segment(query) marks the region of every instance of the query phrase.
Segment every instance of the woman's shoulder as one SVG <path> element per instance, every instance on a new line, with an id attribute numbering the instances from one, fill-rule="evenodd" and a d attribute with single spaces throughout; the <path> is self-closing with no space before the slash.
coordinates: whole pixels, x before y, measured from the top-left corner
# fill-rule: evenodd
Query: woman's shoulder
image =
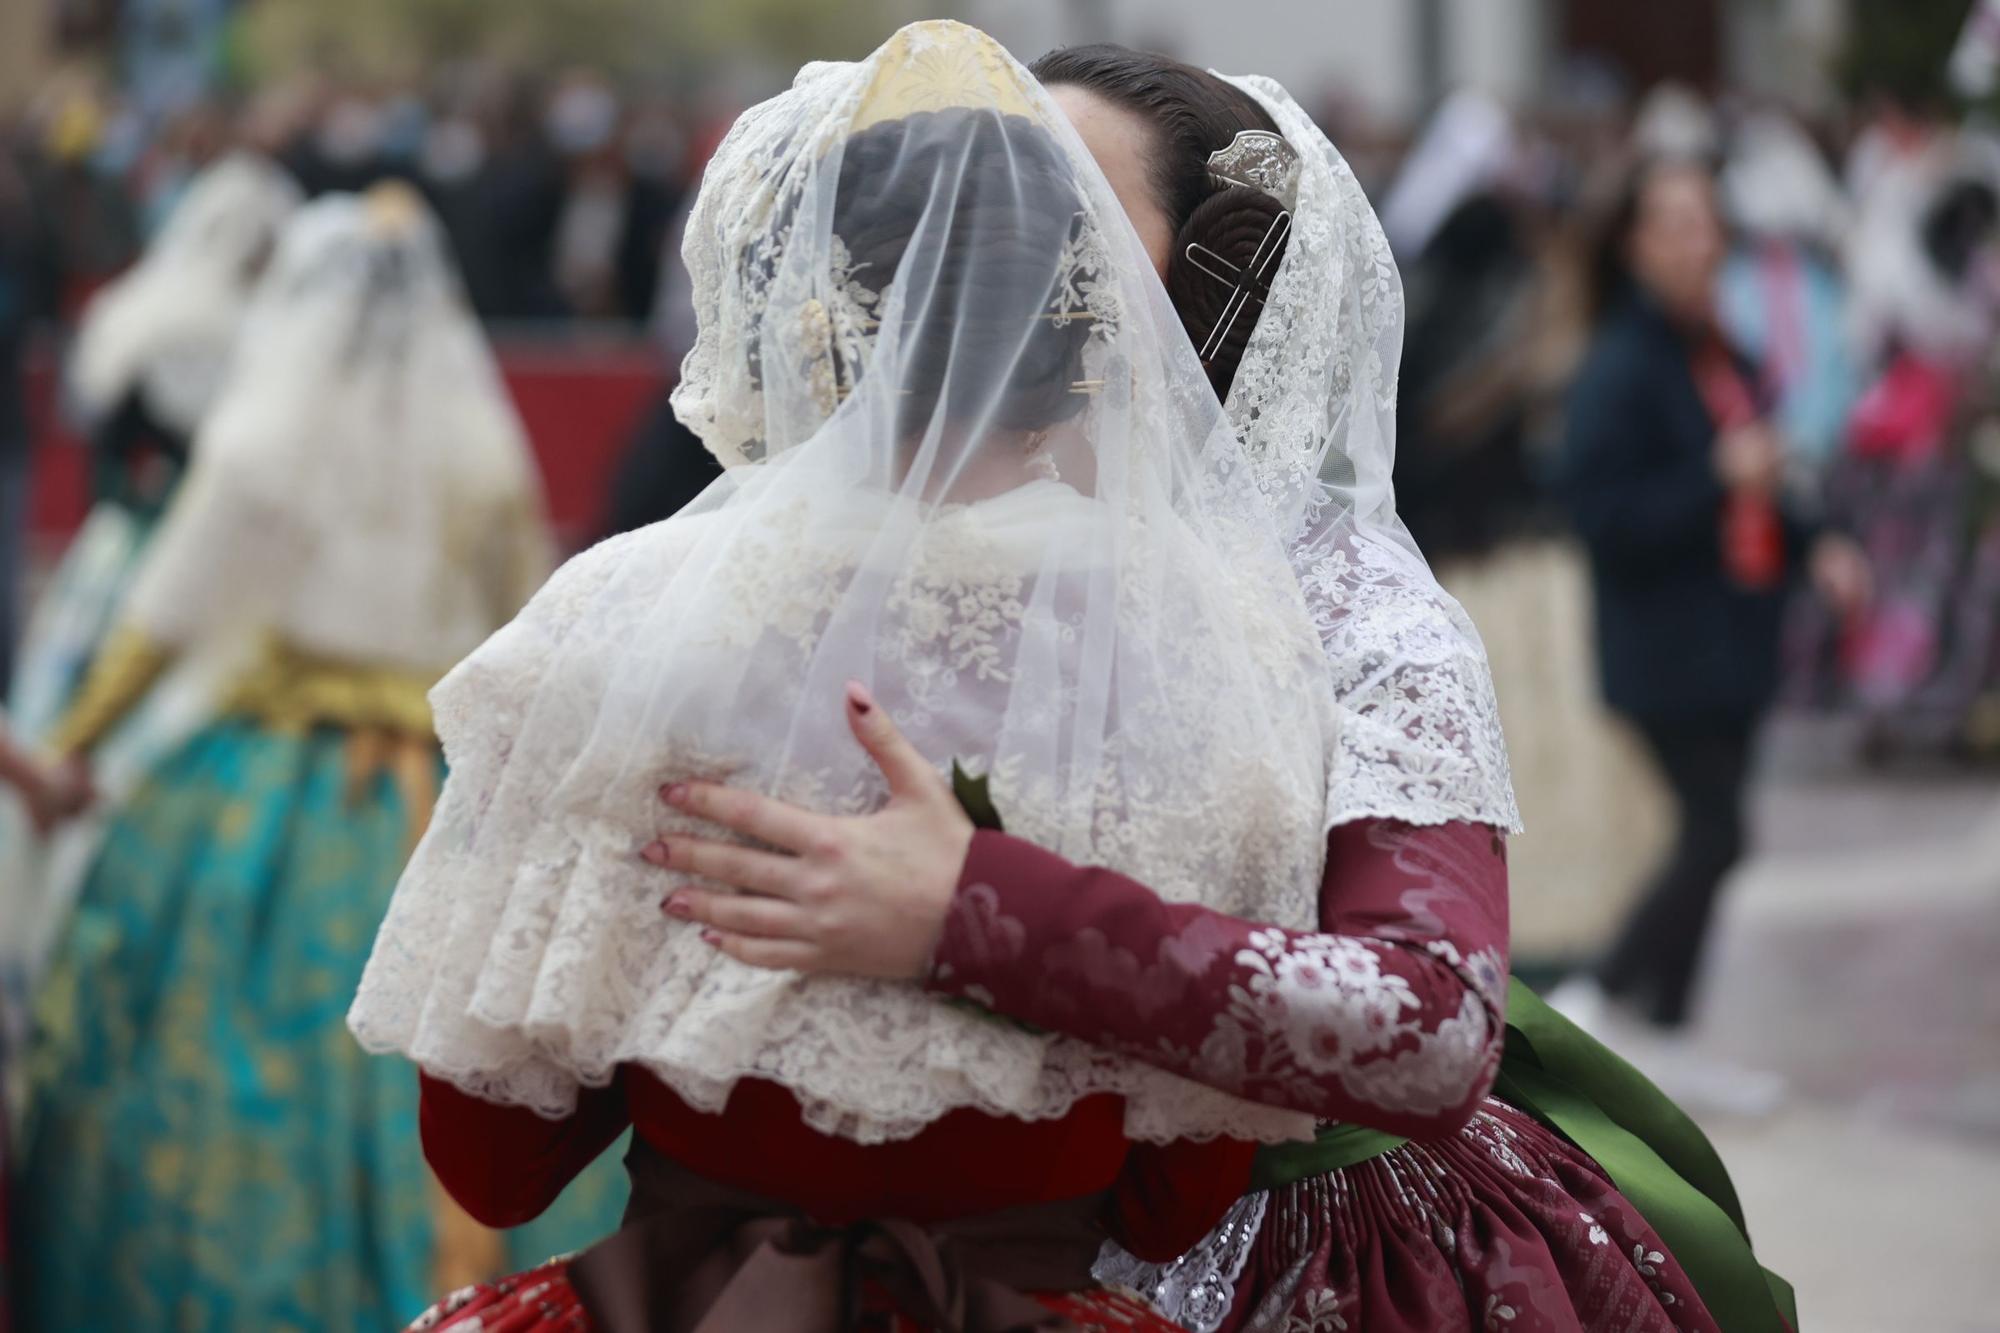
<path id="1" fill-rule="evenodd" d="M 562 674 L 603 665 L 601 655 L 577 650 L 584 641 L 608 647 L 644 619 L 630 603 L 640 590 L 665 586 L 695 537 L 700 520 L 670 519 L 606 539 L 569 558 L 549 577 L 521 610 L 455 667 L 432 691 L 431 699 L 443 732 L 445 719 L 463 699 L 480 699 L 488 703 L 533 692 L 553 673 Z"/>

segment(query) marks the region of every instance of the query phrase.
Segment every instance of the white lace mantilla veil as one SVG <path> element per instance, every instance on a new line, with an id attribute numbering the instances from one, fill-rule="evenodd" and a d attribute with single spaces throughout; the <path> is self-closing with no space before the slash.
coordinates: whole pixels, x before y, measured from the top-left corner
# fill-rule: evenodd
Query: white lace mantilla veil
<path id="1" fill-rule="evenodd" d="M 166 427 L 192 432 L 217 391 L 260 266 L 275 244 L 278 232 L 301 201 L 300 190 L 280 167 L 256 154 L 235 151 L 195 176 L 140 259 L 96 296 L 85 311 L 67 370 L 69 395 L 86 418 L 94 421 L 112 413 L 131 389 L 144 387 L 148 407 Z"/>
<path id="2" fill-rule="evenodd" d="M 1351 168 L 1317 125 L 1275 79 L 1219 75 L 1258 100 L 1302 159 L 1297 201 L 1285 255 L 1234 379 L 1226 406 L 1230 419 L 1273 480 L 1295 567 L 1323 645 L 1339 719 L 1329 763 L 1327 827 L 1371 816 L 1426 826 L 1466 820 L 1518 832 L 1520 822 L 1486 653 L 1470 618 L 1437 581 L 1394 509 L 1395 388 L 1405 328 L 1401 281 L 1380 223 Z"/>
<path id="3" fill-rule="evenodd" d="M 743 1077 L 785 1085 L 813 1127 L 866 1143 L 910 1136 L 956 1107 L 1045 1120 L 1094 1093 L 1120 1093 L 1133 1138 L 1306 1136 L 1311 1117 L 1253 1104 L 1076 1040 L 1030 1031 L 901 983 L 752 969 L 722 955 L 658 907 L 673 882 L 636 855 L 645 841 L 696 827 L 656 799 L 662 782 L 697 775 L 748 786 L 827 812 L 866 812 L 885 798 L 881 777 L 846 729 L 842 687 L 859 677 L 931 761 L 985 772 L 1008 830 L 1075 860 L 1118 868 L 1178 900 L 1311 930 L 1323 865 L 1331 702 L 1320 646 L 1272 512 L 1294 461 L 1246 454 L 1224 416 L 1144 250 L 1094 161 L 1033 77 L 987 36 L 952 22 L 906 27 L 863 63 L 809 65 L 788 92 L 745 113 L 710 162 L 685 237 L 700 329 L 674 405 L 729 469 L 684 515 L 602 544 L 567 564 L 517 619 L 460 665 L 432 694 L 451 772 L 432 824 L 398 887 L 349 1018 L 357 1036 L 477 1095 L 559 1117 L 624 1064 L 648 1070 L 693 1106 L 716 1113 Z"/>
<path id="4" fill-rule="evenodd" d="M 327 195 L 302 208 L 286 227 L 254 297 L 222 388 L 198 433 L 190 466 L 143 558 L 123 607 L 124 620 L 161 643 L 188 649 L 264 631 L 307 653 L 338 661 L 440 674 L 518 611 L 552 564 L 538 473 L 488 347 L 460 292 L 440 228 L 413 192 L 391 188 L 367 196 Z"/>

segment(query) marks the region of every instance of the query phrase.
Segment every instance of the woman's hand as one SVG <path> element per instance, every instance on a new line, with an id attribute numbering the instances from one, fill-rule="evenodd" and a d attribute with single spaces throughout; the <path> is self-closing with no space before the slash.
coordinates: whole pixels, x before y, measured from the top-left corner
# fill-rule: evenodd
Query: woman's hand
<path id="1" fill-rule="evenodd" d="M 87 811 L 96 799 L 96 791 L 90 782 L 90 767 L 80 759 L 73 758 L 53 763 L 42 763 L 27 758 L 18 765 L 0 766 L 0 771 L 28 813 L 28 823 L 37 837 L 48 837 L 59 825 Z"/>
<path id="2" fill-rule="evenodd" d="M 78 755 L 51 762 L 35 757 L 0 734 L 0 782 L 16 790 L 36 836 L 47 837 L 60 823 L 85 811 L 96 797 L 87 761 Z"/>
<path id="3" fill-rule="evenodd" d="M 847 688 L 847 719 L 854 734 L 887 779 L 891 798 L 879 812 L 855 818 L 816 814 L 752 792 L 701 782 L 673 784 L 660 792 L 665 803 L 781 850 L 776 852 L 678 835 L 649 844 L 640 853 L 653 864 L 720 883 L 738 892 L 691 886 L 678 888 L 661 904 L 667 914 L 703 924 L 705 938 L 732 957 L 754 966 L 894 979 L 917 979 L 925 973 L 951 903 L 974 829 L 943 777 L 910 745 L 860 684 Z"/>
<path id="4" fill-rule="evenodd" d="M 1770 494 L 1776 491 L 1782 478 L 1784 463 L 1784 441 L 1767 422 L 1758 421 L 1724 431 L 1715 442 L 1714 467 L 1724 486 L 1733 491 L 1756 494 Z"/>

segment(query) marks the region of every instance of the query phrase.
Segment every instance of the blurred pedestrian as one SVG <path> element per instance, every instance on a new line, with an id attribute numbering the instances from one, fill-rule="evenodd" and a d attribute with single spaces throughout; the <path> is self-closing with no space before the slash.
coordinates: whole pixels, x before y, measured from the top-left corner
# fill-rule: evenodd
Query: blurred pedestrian
<path id="1" fill-rule="evenodd" d="M 491 321 L 560 319 L 568 311 L 557 280 L 556 246 L 564 205 L 565 180 L 562 160 L 549 144 L 532 86 L 512 79 L 492 93 L 492 104 L 483 122 L 478 164 L 464 186 L 461 224 L 453 235 L 462 243 L 469 295 L 481 316 Z"/>
<path id="2" fill-rule="evenodd" d="M 571 313 L 585 318 L 643 320 L 653 308 L 661 245 L 678 202 L 678 189 L 661 171 L 672 167 L 675 128 L 650 114 L 642 120 L 629 119 L 616 93 L 602 77 L 579 72 L 565 79 L 550 101 L 544 118 L 549 141 L 562 158 L 564 177 L 562 206 L 554 238 L 555 278 Z"/>
<path id="3" fill-rule="evenodd" d="M 441 673 L 517 609 L 545 574 L 551 552 L 534 465 L 485 343 L 465 308 L 435 223 L 406 188 L 314 202 L 290 222 L 246 318 L 243 343 L 106 645 L 51 740 L 75 784 L 106 737 L 173 659 L 234 648 L 200 725 L 111 816 L 38 997 L 20 1203 L 28 1328 L 365 1329 L 390 1327 L 436 1293 L 447 1239 L 468 1235 L 439 1213 L 422 1167 L 415 1085 L 402 1068 L 369 1059 L 340 1025 L 390 888 L 426 819 L 443 772 L 425 693 Z M 614 1208 L 597 1207 L 560 1241 L 572 1245 L 608 1224 Z"/>
<path id="4" fill-rule="evenodd" d="M 1781 615 L 1788 590 L 1809 571 L 1836 604 L 1852 607 L 1866 596 L 1866 564 L 1844 539 L 1822 538 L 1784 490 L 1785 446 L 1753 367 L 1736 354 L 1717 327 L 1714 294 L 1726 243 L 1708 167 L 1686 159 L 1651 159 L 1636 165 L 1598 240 L 1593 261 L 1595 334 L 1570 396 L 1560 480 L 1592 567 L 1603 696 L 1641 733 L 1674 796 L 1680 825 L 1672 850 L 1588 981 L 1571 982 L 1556 998 L 1585 1027 L 1603 1027 L 1605 998 L 1629 1006 L 1660 1030 L 1680 1030 L 1690 1017 L 1697 972 L 1719 891 L 1745 849 L 1744 800 L 1757 727 L 1774 694 Z M 1770 1079 L 1714 1067 L 1710 1079 L 1675 1079 L 1668 1090 L 1695 1101 L 1727 1101 L 1750 1110 L 1770 1103 L 1780 1091 Z"/>

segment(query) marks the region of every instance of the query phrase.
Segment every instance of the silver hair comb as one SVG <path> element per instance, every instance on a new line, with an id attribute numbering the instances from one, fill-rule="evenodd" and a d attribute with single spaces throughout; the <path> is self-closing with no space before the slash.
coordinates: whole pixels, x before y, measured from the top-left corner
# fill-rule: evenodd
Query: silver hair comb
<path id="1" fill-rule="evenodd" d="M 1207 162 L 1208 174 L 1220 183 L 1236 185 L 1259 190 L 1278 200 L 1288 212 L 1295 209 L 1301 170 L 1300 159 L 1296 150 L 1278 134 L 1259 130 L 1239 131 L 1227 146 L 1211 154 Z"/>
<path id="2" fill-rule="evenodd" d="M 1230 286 L 1231 293 L 1217 322 L 1198 354 L 1205 365 L 1216 355 L 1238 318 L 1252 300 L 1262 305 L 1269 289 L 1269 280 L 1290 230 L 1300 176 L 1300 161 L 1296 150 L 1279 135 L 1266 131 L 1248 130 L 1237 132 L 1230 144 L 1210 155 L 1207 164 L 1208 173 L 1218 184 L 1259 190 L 1283 205 L 1260 240 L 1249 262 L 1240 268 L 1206 246 L 1194 243 L 1187 246 L 1186 257 L 1199 271 Z"/>

